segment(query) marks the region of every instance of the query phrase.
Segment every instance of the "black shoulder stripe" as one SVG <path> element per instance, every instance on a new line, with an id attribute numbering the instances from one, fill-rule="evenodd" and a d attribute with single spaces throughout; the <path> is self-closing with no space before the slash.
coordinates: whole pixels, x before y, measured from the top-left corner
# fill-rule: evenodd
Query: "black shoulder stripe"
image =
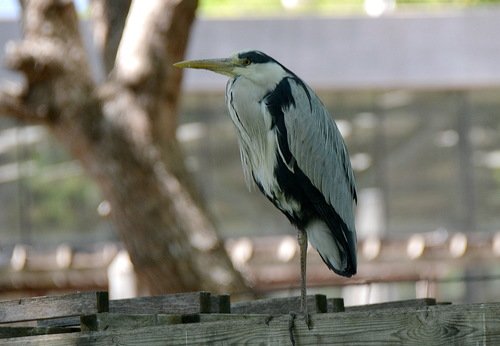
<path id="1" fill-rule="evenodd" d="M 293 97 L 288 79 L 286 77 L 277 85 L 275 89 L 266 95 L 263 100 L 271 116 L 271 124 L 272 128 L 276 128 L 276 131 L 278 139 L 278 144 L 284 159 L 288 164 L 294 160 L 288 145 L 287 129 L 286 128 L 284 116 L 284 111 L 291 107 L 295 107 L 295 100 Z"/>
<path id="2" fill-rule="evenodd" d="M 283 111 L 291 106 L 295 106 L 295 100 L 293 97 L 288 79 L 289 78 L 284 78 L 278 84 L 275 89 L 268 93 L 264 98 L 266 104 L 273 119 L 280 116 L 283 117 Z"/>

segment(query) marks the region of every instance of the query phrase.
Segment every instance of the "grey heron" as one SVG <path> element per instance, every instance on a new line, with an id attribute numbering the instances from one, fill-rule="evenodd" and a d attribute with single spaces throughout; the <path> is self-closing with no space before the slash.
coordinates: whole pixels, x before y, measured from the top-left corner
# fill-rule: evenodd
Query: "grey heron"
<path id="1" fill-rule="evenodd" d="M 308 240 L 318 252 L 329 269 L 342 276 L 350 277 L 356 273 L 356 235 L 353 208 L 357 197 L 354 177 L 345 143 L 333 119 L 314 91 L 294 73 L 271 57 L 259 51 L 246 51 L 235 54 L 229 58 L 182 61 L 173 65 L 180 68 L 190 68 L 210 70 L 230 77 L 226 87 L 226 103 L 238 136 L 242 165 L 247 184 L 251 185 L 253 181 L 259 189 L 289 220 L 298 230 L 298 240 L 300 251 L 301 285 L 301 311 L 307 315 L 306 294 L 306 261 Z"/>

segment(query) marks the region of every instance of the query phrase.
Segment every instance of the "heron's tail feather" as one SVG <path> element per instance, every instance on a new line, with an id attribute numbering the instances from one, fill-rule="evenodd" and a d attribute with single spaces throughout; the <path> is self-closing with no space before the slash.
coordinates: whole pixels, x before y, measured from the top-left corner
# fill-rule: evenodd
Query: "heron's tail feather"
<path id="1" fill-rule="evenodd" d="M 355 249 L 350 248 L 348 244 L 351 244 L 357 240 L 347 239 L 343 237 L 349 237 L 353 232 L 347 229 L 341 229 L 331 230 L 324 221 L 318 219 L 309 223 L 306 227 L 307 234 L 310 242 L 316 249 L 327 266 L 336 273 L 343 276 L 350 277 L 355 274 L 357 265 Z M 339 241 L 339 238 L 344 239 L 347 241 Z M 346 225 L 344 224 L 339 227 L 346 227 Z"/>

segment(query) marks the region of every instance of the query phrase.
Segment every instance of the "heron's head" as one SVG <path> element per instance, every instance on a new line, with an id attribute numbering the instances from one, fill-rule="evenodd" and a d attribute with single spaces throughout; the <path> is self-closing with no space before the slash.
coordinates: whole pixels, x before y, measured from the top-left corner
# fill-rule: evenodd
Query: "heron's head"
<path id="1" fill-rule="evenodd" d="M 240 76 L 248 79 L 257 84 L 277 84 L 284 77 L 291 73 L 279 63 L 271 57 L 262 52 L 253 50 L 254 51 L 246 51 L 237 53 L 228 58 L 216 59 L 191 60 L 175 63 L 174 66 L 181 68 L 187 68 L 204 69 L 232 77 Z"/>

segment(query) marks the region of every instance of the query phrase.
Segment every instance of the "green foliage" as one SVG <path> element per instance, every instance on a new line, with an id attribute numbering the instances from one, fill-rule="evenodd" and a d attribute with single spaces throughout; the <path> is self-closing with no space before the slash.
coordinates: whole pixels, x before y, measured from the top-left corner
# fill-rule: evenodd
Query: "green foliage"
<path id="1" fill-rule="evenodd" d="M 500 0 L 400 0 L 396 2 L 399 4 L 404 4 L 427 5 L 444 5 L 461 6 L 459 7 L 467 6 L 471 6 L 483 4 L 491 4 L 500 3 Z"/>
<path id="2" fill-rule="evenodd" d="M 95 185 L 89 179 L 82 175 L 49 181 L 40 176 L 36 176 L 29 181 L 29 186 L 32 196 L 32 202 L 29 215 L 32 224 L 38 231 L 61 232 L 65 233 L 83 231 L 90 231 L 96 228 L 99 218 L 96 211 L 99 200 L 99 192 Z"/>
<path id="3" fill-rule="evenodd" d="M 48 135 L 34 145 L 22 146 L 19 150 L 22 154 L 19 158 L 21 162 L 30 162 L 20 170 L 20 180 L 16 182 L 16 191 L 20 195 L 16 198 L 17 202 L 9 206 L 18 215 L 21 225 L 28 225 L 35 237 L 39 238 L 49 234 L 54 235 L 58 234 L 68 236 L 75 235 L 79 232 L 89 233 L 95 231 L 103 220 L 98 216 L 97 207 L 101 200 L 99 189 L 93 181 L 85 175 L 77 162 L 72 160 L 70 156 L 59 143 Z"/>
<path id="4" fill-rule="evenodd" d="M 249 15 L 260 15 L 274 13 L 283 9 L 280 0 L 251 0 L 245 1 L 223 0 L 202 0 L 199 4 L 199 10 L 202 14 L 214 16 L 229 16 L 246 14 Z"/>
<path id="5" fill-rule="evenodd" d="M 199 11 L 202 15 L 222 17 L 228 16 L 245 17 L 304 14 L 320 14 L 325 15 L 342 13 L 363 12 L 364 0 L 298 0 L 296 6 L 288 9 L 283 5 L 288 1 L 274 0 L 249 0 L 245 1 L 235 0 L 201 0 L 199 6 Z M 484 4 L 499 4 L 500 0 L 399 0 L 395 2 L 399 5 L 407 5 L 422 6 L 457 7 L 474 6 Z"/>

